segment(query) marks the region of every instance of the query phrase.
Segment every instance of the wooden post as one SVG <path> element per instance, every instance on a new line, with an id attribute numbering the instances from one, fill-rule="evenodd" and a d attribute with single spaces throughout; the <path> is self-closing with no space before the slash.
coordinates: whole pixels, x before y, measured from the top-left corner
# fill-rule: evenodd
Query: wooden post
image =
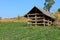
<path id="1" fill-rule="evenodd" d="M 53 22 L 51 20 L 51 26 Z"/>
<path id="2" fill-rule="evenodd" d="M 45 19 L 43 19 L 43 22 L 45 28 Z"/>
<path id="3" fill-rule="evenodd" d="M 45 18 L 43 18 L 43 24 L 45 28 Z"/>
<path id="4" fill-rule="evenodd" d="M 35 26 L 37 26 L 37 17 L 35 12 Z"/>
<path id="5" fill-rule="evenodd" d="M 48 27 L 49 25 L 49 19 L 48 21 Z"/>
<path id="6" fill-rule="evenodd" d="M 52 22 L 52 18 L 50 21 L 50 25 L 54 24 Z"/>
<path id="7" fill-rule="evenodd" d="M 28 20 L 27 24 L 29 27 L 30 23 L 29 20 L 30 22 L 29 15 L 27 15 L 27 16 Z"/>

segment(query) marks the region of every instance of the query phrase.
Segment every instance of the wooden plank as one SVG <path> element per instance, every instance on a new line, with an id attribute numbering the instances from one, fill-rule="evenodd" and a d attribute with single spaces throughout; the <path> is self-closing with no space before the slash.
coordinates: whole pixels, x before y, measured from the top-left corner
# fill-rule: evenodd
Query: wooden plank
<path id="1" fill-rule="evenodd" d="M 38 18 L 44 18 L 42 17 L 35 17 Z M 29 17 L 32 18 L 36 18 L 34 17 Z"/>
<path id="2" fill-rule="evenodd" d="M 43 21 L 43 19 L 39 20 L 30 20 L 30 22 L 38 21 L 37 22 L 39 21 Z"/>
<path id="3" fill-rule="evenodd" d="M 43 23 L 28 23 L 31 24 L 45 24 Z"/>

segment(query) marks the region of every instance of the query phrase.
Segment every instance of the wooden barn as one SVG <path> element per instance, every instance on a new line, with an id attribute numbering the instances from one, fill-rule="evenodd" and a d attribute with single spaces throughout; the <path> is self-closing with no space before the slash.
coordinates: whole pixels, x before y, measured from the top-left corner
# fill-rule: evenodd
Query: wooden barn
<path id="1" fill-rule="evenodd" d="M 34 26 L 38 26 L 36 25 L 41 26 L 41 25 L 44 26 L 48 26 L 52 25 L 55 19 L 54 20 L 54 16 L 53 16 L 48 12 L 43 9 L 37 8 L 39 7 L 34 6 L 26 15 L 23 16 L 27 18 L 28 18 L 28 24 Z"/>

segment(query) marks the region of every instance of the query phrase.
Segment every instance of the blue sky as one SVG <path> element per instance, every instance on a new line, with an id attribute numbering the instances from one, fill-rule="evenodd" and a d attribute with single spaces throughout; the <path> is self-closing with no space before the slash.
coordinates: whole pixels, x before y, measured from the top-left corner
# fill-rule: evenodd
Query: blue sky
<path id="1" fill-rule="evenodd" d="M 10 18 L 18 16 L 18 15 L 23 16 L 24 15 L 31 10 L 34 6 L 39 6 L 37 7 L 43 8 L 44 4 L 44 1 L 46 0 L 0 0 L 0 17 L 5 18 Z M 51 9 L 51 12 L 55 12 L 59 7 L 60 9 L 60 0 L 55 0 L 55 3 Z"/>

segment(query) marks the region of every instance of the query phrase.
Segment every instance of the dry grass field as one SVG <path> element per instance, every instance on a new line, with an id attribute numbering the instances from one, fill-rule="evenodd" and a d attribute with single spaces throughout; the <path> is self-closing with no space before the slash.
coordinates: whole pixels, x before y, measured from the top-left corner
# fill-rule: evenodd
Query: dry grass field
<path id="1" fill-rule="evenodd" d="M 5 22 L 27 22 L 28 21 L 27 18 L 23 17 L 20 17 L 20 19 L 12 18 L 6 18 L 2 20 L 0 20 L 0 23 Z"/>

